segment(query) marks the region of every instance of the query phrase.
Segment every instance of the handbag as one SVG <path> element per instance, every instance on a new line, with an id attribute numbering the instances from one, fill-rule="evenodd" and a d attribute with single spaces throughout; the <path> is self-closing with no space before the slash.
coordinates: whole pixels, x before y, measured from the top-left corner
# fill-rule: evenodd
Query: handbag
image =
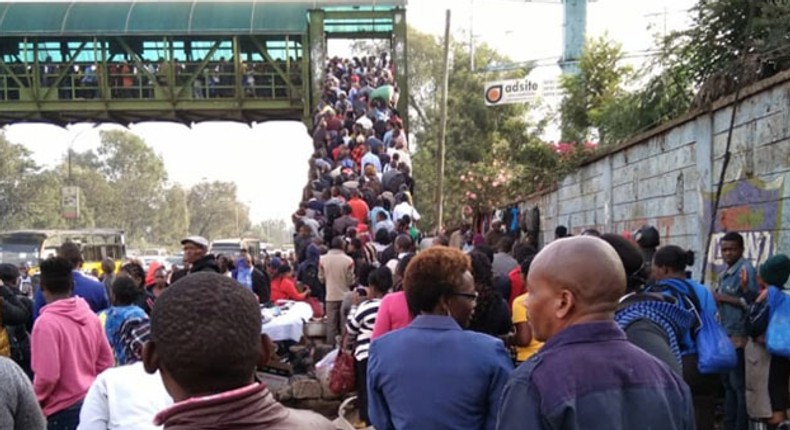
<path id="1" fill-rule="evenodd" d="M 330 373 L 329 386 L 330 390 L 337 394 L 346 394 L 354 391 L 356 387 L 355 374 L 355 360 L 352 354 L 346 348 L 346 343 L 347 335 L 345 335 L 341 346 L 338 352 L 334 365 Z"/>
<path id="2" fill-rule="evenodd" d="M 307 297 L 305 300 L 306 303 L 309 304 L 313 312 L 313 318 L 319 319 L 324 316 L 324 310 L 323 305 L 317 298 L 313 297 Z"/>
<path id="3" fill-rule="evenodd" d="M 766 344 L 768 352 L 774 355 L 790 358 L 790 297 L 781 292 L 779 292 L 774 299 L 770 301 L 769 308 L 770 317 L 766 334 Z"/>

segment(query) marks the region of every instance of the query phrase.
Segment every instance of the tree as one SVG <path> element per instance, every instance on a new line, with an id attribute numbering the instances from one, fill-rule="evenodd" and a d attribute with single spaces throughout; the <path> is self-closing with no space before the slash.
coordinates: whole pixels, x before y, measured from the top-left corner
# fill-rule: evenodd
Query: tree
<path id="1" fill-rule="evenodd" d="M 185 237 L 189 234 L 188 230 L 189 226 L 189 212 L 187 204 L 187 191 L 178 185 L 173 185 L 165 190 L 163 204 L 155 213 L 156 217 L 155 243 L 172 246 L 177 244 Z"/>
<path id="2" fill-rule="evenodd" d="M 42 194 L 38 193 L 38 186 L 48 185 L 39 181 L 32 183 L 40 169 L 32 160 L 30 151 L 20 145 L 9 142 L 4 135 L 0 135 L 0 230 L 17 229 L 35 222 L 40 223 L 43 218 L 50 219 L 49 213 L 53 212 L 59 215 L 60 190 L 49 186 L 40 190 Z M 48 194 L 55 194 L 47 197 L 56 199 L 57 209 L 53 208 L 49 203 L 48 199 L 42 200 Z"/>
<path id="3" fill-rule="evenodd" d="M 253 226 L 250 230 L 250 236 L 260 238 L 265 242 L 271 243 L 275 246 L 281 246 L 285 244 L 289 244 L 293 242 L 292 232 L 289 228 L 289 226 L 283 219 L 267 219 Z"/>
<path id="4" fill-rule="evenodd" d="M 485 104 L 483 94 L 486 81 L 524 77 L 524 71 L 506 72 L 470 72 L 469 48 L 451 39 L 451 65 L 448 96 L 448 112 L 444 203 L 447 225 L 454 225 L 463 218 L 462 208 L 469 205 L 482 212 L 496 208 L 501 203 L 528 194 L 542 182 L 535 179 L 535 175 L 542 175 L 545 170 L 558 165 L 556 155 L 540 141 L 541 124 L 533 125 L 526 122 L 529 106 L 515 104 L 490 107 Z M 436 95 L 440 88 L 442 60 L 441 45 L 437 38 L 409 29 L 409 79 L 412 135 L 416 143 L 413 157 L 414 175 L 416 182 L 415 201 L 422 216 L 421 227 L 428 228 L 435 227 L 434 186 L 437 181 L 436 163 L 439 122 L 439 108 Z M 490 179 L 488 185 L 492 184 L 501 168 L 508 178 L 508 186 L 486 187 L 486 199 L 472 199 L 470 195 L 477 192 L 478 183 L 460 178 L 478 175 Z M 504 63 L 510 62 L 484 43 L 476 48 L 475 59 L 477 64 Z M 498 166 L 495 172 L 491 167 L 496 162 Z"/>
<path id="5" fill-rule="evenodd" d="M 66 220 L 62 217 L 61 198 L 61 191 L 63 184 L 61 176 L 52 170 L 44 170 L 27 178 L 24 183 L 25 207 L 25 215 L 14 228 L 47 229 L 56 229 L 68 227 Z"/>
<path id="6" fill-rule="evenodd" d="M 153 215 L 166 203 L 163 197 L 164 185 L 167 176 L 163 160 L 147 145 L 143 139 L 129 132 L 115 131 L 101 131 L 101 143 L 96 153 L 100 162 L 100 169 L 119 198 L 116 207 L 120 212 L 116 214 L 116 218 L 125 228 L 127 235 L 135 239 L 144 239 L 150 243 L 157 239 L 153 233 L 155 226 L 150 222 Z"/>
<path id="7" fill-rule="evenodd" d="M 700 106 L 724 95 L 734 93 L 738 84 L 746 85 L 777 73 L 790 67 L 790 2 L 770 0 L 700 0 L 692 9 L 692 24 L 688 29 L 671 33 L 664 41 L 662 52 L 674 54 L 671 64 L 688 70 L 690 84 L 699 89 L 694 105 Z"/>
<path id="8" fill-rule="evenodd" d="M 659 41 L 660 51 L 637 78 L 646 84 L 605 109 L 602 119 L 609 143 L 620 141 L 683 114 L 692 108 L 699 108 L 723 96 L 734 93 L 739 85 L 746 85 L 775 74 L 790 67 L 790 2 L 765 0 L 721 0 L 717 1 L 699 0 L 692 10 L 692 25 L 687 29 L 671 33 Z"/>
<path id="9" fill-rule="evenodd" d="M 623 86 L 632 75 L 632 68 L 621 64 L 623 56 L 621 45 L 601 37 L 586 41 L 579 63 L 579 73 L 561 76 L 560 85 L 566 94 L 560 108 L 562 123 L 562 139 L 567 142 L 583 142 L 592 139 L 594 129 L 598 131 L 599 140 L 604 143 L 609 123 L 607 114 L 611 114 L 613 107 L 618 106 L 627 95 Z"/>
<path id="10" fill-rule="evenodd" d="M 237 189 L 235 183 L 229 182 L 213 181 L 215 182 L 201 182 L 190 189 L 187 198 L 187 206 L 190 214 L 189 229 L 191 233 L 203 236 L 210 240 L 225 237 L 238 237 L 245 231 L 249 229 L 249 209 L 237 201 Z"/>

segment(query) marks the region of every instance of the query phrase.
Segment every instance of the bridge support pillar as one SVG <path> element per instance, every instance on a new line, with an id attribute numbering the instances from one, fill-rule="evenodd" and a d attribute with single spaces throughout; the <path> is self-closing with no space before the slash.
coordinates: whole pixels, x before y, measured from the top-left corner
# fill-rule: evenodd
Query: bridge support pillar
<path id="1" fill-rule="evenodd" d="M 311 84 L 312 88 L 312 98 L 309 102 L 309 106 L 316 107 L 322 94 L 322 84 L 327 60 L 326 55 L 327 49 L 324 28 L 325 12 L 322 10 L 310 10 L 308 14 L 309 24 L 309 50 L 308 50 L 312 80 Z"/>

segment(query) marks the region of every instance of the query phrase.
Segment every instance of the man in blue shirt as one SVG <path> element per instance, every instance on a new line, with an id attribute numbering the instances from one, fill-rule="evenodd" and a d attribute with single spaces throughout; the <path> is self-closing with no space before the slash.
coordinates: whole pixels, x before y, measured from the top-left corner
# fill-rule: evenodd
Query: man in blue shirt
<path id="1" fill-rule="evenodd" d="M 744 258 L 744 240 L 741 234 L 734 232 L 727 232 L 720 241 L 720 248 L 722 256 L 727 268 L 720 277 L 719 286 L 714 296 L 718 304 L 718 309 L 721 323 L 729 336 L 736 350 L 738 361 L 736 368 L 722 376 L 725 393 L 725 406 L 724 430 L 748 430 L 748 418 L 745 393 L 745 364 L 744 351 L 747 341 L 746 322 L 749 304 L 753 303 L 759 293 L 755 270 L 749 261 Z"/>
<path id="2" fill-rule="evenodd" d="M 58 255 L 65 258 L 72 264 L 74 269 L 72 273 L 74 281 L 73 295 L 83 298 L 89 305 L 92 310 L 97 313 L 109 307 L 110 305 L 106 290 L 103 284 L 82 274 L 79 270 L 83 263 L 83 259 L 78 245 L 71 242 L 66 242 L 58 249 Z M 42 307 L 47 305 L 40 288 L 35 292 L 33 318 L 37 318 Z"/>
<path id="3" fill-rule="evenodd" d="M 546 342 L 542 349 L 513 372 L 503 393 L 497 428 L 501 430 L 529 429 L 534 430 L 624 430 L 650 428 L 666 430 L 693 430 L 695 423 L 690 390 L 683 380 L 665 364 L 629 342 L 625 335 L 613 321 L 614 312 L 626 286 L 625 270 L 615 250 L 607 243 L 597 237 L 581 236 L 553 242 L 541 251 L 532 262 L 528 278 L 529 295 L 526 303 L 534 336 L 537 340 Z"/>
<path id="4" fill-rule="evenodd" d="M 382 167 L 380 159 L 378 155 L 372 151 L 370 146 L 366 142 L 363 146 L 363 155 L 360 162 L 360 168 L 363 172 L 365 167 L 369 164 L 373 165 L 375 168 L 377 173 L 382 173 Z"/>

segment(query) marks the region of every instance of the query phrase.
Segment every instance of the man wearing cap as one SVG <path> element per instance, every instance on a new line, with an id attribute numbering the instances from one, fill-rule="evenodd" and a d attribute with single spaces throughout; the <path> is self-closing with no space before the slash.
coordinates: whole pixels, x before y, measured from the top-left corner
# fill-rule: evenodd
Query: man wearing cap
<path id="1" fill-rule="evenodd" d="M 181 240 L 181 245 L 183 246 L 184 260 L 186 266 L 183 270 L 173 273 L 171 280 L 173 283 L 184 276 L 194 273 L 206 271 L 220 273 L 220 269 L 215 257 L 213 254 L 208 254 L 209 243 L 204 237 L 198 236 L 191 236 Z"/>

